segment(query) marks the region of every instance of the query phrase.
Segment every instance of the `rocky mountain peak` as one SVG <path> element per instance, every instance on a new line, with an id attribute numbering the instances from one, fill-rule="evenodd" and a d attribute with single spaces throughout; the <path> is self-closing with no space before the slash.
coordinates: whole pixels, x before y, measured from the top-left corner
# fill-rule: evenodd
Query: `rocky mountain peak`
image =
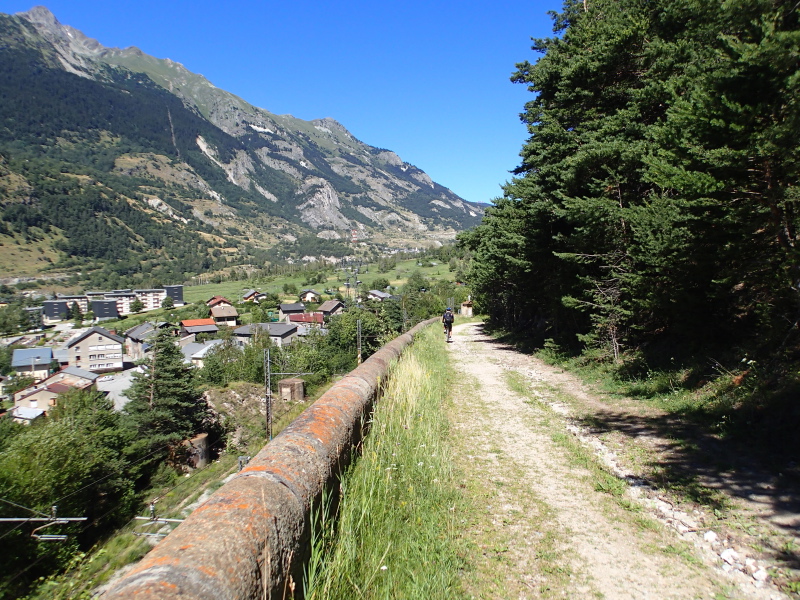
<path id="1" fill-rule="evenodd" d="M 40 36 L 51 44 L 56 52 L 62 67 L 75 74 L 85 77 L 93 70 L 93 65 L 87 61 L 87 57 L 95 57 L 107 49 L 95 39 L 89 38 L 80 31 L 70 26 L 60 23 L 53 13 L 44 6 L 36 6 L 28 11 L 17 13 L 15 16 L 29 22 L 36 30 Z"/>
<path id="2" fill-rule="evenodd" d="M 45 26 L 52 29 L 61 25 L 53 13 L 49 9 L 44 6 L 36 6 L 27 11 L 16 13 L 19 16 L 25 18 L 31 22 Z"/>
<path id="3" fill-rule="evenodd" d="M 322 127 L 329 130 L 347 134 L 349 136 L 351 135 L 349 131 L 340 123 L 334 119 L 329 117 L 324 117 L 326 118 L 312 120 L 311 122 L 316 126 Z"/>

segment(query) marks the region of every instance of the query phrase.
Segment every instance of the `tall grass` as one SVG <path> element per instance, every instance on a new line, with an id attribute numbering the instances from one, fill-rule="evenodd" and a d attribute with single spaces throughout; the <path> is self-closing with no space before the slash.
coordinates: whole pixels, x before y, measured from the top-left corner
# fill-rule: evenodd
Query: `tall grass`
<path id="1" fill-rule="evenodd" d="M 324 510 L 317 516 L 320 534 L 315 537 L 313 556 L 306 577 L 306 597 L 315 599 L 390 598 L 452 598 L 462 596 L 457 579 L 463 565 L 458 554 L 455 516 L 461 501 L 456 488 L 447 441 L 447 424 L 443 404 L 451 378 L 448 368 L 448 358 L 437 327 L 431 327 L 422 333 L 391 371 L 387 387 L 375 410 L 370 435 L 365 441 L 361 458 L 343 479 L 336 527 Z"/>

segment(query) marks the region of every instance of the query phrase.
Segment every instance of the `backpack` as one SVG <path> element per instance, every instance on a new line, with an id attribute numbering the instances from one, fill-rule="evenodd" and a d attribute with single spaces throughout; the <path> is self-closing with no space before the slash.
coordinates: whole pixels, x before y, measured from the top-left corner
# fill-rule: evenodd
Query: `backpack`
<path id="1" fill-rule="evenodd" d="M 454 321 L 454 314 L 451 312 L 446 312 L 443 317 L 445 323 L 452 324 Z"/>

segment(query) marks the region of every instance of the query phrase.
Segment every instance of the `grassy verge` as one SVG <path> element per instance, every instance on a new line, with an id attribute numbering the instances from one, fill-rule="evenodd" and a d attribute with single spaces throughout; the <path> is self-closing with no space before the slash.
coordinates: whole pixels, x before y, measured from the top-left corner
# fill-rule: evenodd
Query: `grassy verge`
<path id="1" fill-rule="evenodd" d="M 713 357 L 704 357 L 690 364 L 671 368 L 649 369 L 643 367 L 635 354 L 620 366 L 594 358 L 589 354 L 582 356 L 567 356 L 547 345 L 535 354 L 550 364 L 561 366 L 600 388 L 610 396 L 624 396 L 663 411 L 686 423 L 700 427 L 705 432 L 741 453 L 757 458 L 770 469 L 792 475 L 800 482 L 800 471 L 794 459 L 800 452 L 800 438 L 796 434 L 800 413 L 796 398 L 800 390 L 800 382 L 795 368 L 789 370 L 778 360 L 773 360 L 768 367 L 746 357 L 739 362 L 729 359 L 724 362 L 737 365 L 728 369 Z"/>
<path id="2" fill-rule="evenodd" d="M 326 519 L 316 540 L 307 583 L 307 597 L 319 600 L 331 598 L 456 598 L 462 595 L 457 581 L 462 564 L 457 551 L 457 525 L 455 517 L 461 499 L 456 487 L 447 440 L 447 422 L 443 405 L 451 379 L 438 327 L 431 327 L 423 332 L 392 370 L 386 390 L 374 413 L 371 434 L 365 441 L 361 458 L 343 479 L 338 518 L 335 527 Z"/>

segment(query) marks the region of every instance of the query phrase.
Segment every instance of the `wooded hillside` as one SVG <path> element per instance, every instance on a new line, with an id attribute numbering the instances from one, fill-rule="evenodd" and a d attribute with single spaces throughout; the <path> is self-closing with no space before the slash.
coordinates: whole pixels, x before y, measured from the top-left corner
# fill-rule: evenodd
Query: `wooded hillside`
<path id="1" fill-rule="evenodd" d="M 661 362 L 718 351 L 735 360 L 761 353 L 791 352 L 797 344 L 800 291 L 798 264 L 798 132 L 800 124 L 800 36 L 796 3 L 779 0 L 731 0 L 720 4 L 696 0 L 566 0 L 563 12 L 554 16 L 556 37 L 533 41 L 540 60 L 518 64 L 512 80 L 525 85 L 534 95 L 521 116 L 531 132 L 514 177 L 478 228 L 461 236 L 461 243 L 476 255 L 471 275 L 478 301 L 498 325 L 533 330 L 537 339 L 620 362 L 633 355 L 646 368 Z"/>

